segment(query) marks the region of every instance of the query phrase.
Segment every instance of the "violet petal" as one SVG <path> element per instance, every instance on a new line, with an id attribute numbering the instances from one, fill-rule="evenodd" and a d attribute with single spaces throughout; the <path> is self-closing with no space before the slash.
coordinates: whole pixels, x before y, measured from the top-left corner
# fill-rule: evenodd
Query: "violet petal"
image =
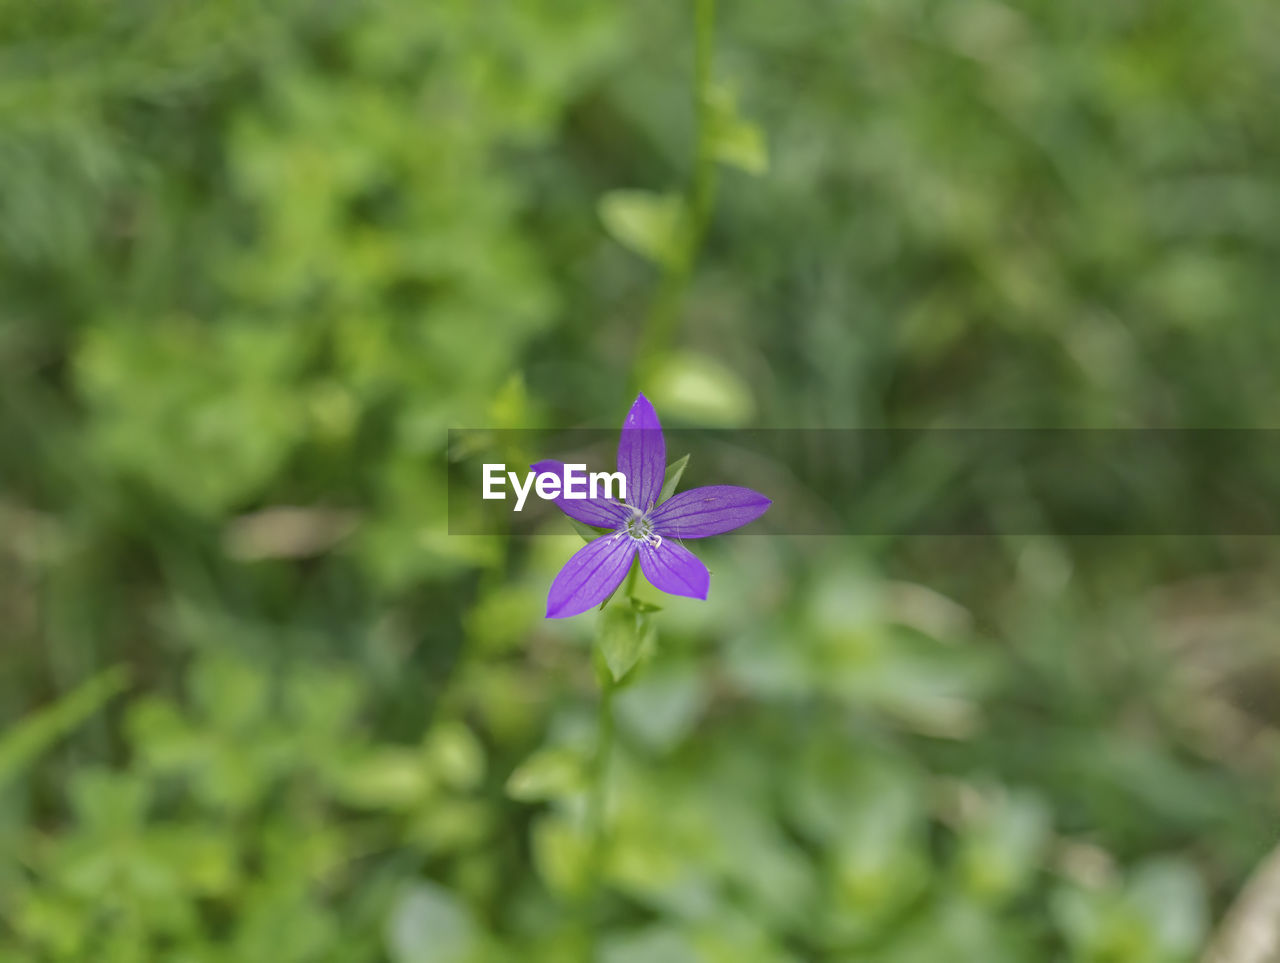
<path id="1" fill-rule="evenodd" d="M 601 603 L 616 589 L 628 572 L 636 552 L 636 543 L 632 538 L 607 535 L 592 541 L 576 552 L 561 569 L 552 583 L 548 596 L 546 618 L 565 618 L 582 613 Z"/>
<path id="2" fill-rule="evenodd" d="M 673 541 L 664 539 L 657 547 L 642 543 L 640 549 L 640 559 L 641 569 L 647 579 L 653 586 L 666 593 L 700 599 L 706 599 L 709 589 L 709 572 L 703 563 L 687 549 Z"/>
<path id="3" fill-rule="evenodd" d="M 610 529 L 617 529 L 628 519 L 631 511 L 614 500 L 605 498 L 569 499 L 562 495 L 554 500 L 556 505 L 568 516 L 586 525 Z M 530 466 L 533 471 L 540 474 L 547 473 L 554 474 L 561 479 L 562 489 L 565 469 L 564 463 L 553 460 L 542 460 Z"/>
<path id="4" fill-rule="evenodd" d="M 752 489 L 738 486 L 717 485 L 691 489 L 674 495 L 659 506 L 651 515 L 654 531 L 665 538 L 699 538 L 722 534 L 747 524 L 763 515 L 771 504 L 771 500 Z"/>
<path id="5" fill-rule="evenodd" d="M 627 484 L 627 502 L 645 512 L 653 506 L 660 494 L 666 469 L 666 456 L 665 443 L 657 413 L 651 403 L 642 395 L 638 395 L 623 424 L 617 454 L 617 468 L 625 475 Z"/>

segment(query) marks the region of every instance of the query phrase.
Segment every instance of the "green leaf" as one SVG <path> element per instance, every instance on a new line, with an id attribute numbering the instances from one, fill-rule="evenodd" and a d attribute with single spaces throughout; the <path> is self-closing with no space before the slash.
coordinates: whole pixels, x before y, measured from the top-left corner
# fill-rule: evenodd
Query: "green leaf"
<path id="1" fill-rule="evenodd" d="M 604 225 L 614 239 L 627 248 L 659 264 L 670 265 L 679 259 L 683 242 L 684 202 L 680 196 L 636 190 L 615 190 L 603 195 L 598 206 L 599 215 Z"/>
<path id="2" fill-rule="evenodd" d="M 690 459 L 691 455 L 687 454 L 667 467 L 659 499 L 660 503 L 670 498 L 674 493 Z"/>
<path id="3" fill-rule="evenodd" d="M 1011 898 L 1028 884 L 1037 870 L 1051 830 L 1051 811 L 1037 796 L 1023 792 L 1004 792 L 987 799 L 981 813 L 965 830 L 957 855 L 957 863 L 966 889 L 980 900 L 997 903 Z"/>
<path id="4" fill-rule="evenodd" d="M 397 746 L 383 746 L 345 768 L 338 776 L 338 784 L 335 788 L 342 800 L 352 805 L 377 810 L 403 811 L 411 809 L 423 802 L 435 788 L 422 753 L 417 751 Z"/>
<path id="5" fill-rule="evenodd" d="M 589 543 L 602 535 L 603 531 L 588 526 L 574 519 L 570 518 L 568 520 L 575 531 L 582 538 L 584 542 Z"/>
<path id="6" fill-rule="evenodd" d="M 403 893 L 392 912 L 387 925 L 386 942 L 389 956 L 396 963 L 462 963 L 473 958 L 477 941 L 477 928 L 472 914 L 454 893 L 434 883 L 422 882 L 411 887 Z"/>
<path id="7" fill-rule="evenodd" d="M 601 654 L 615 682 L 621 681 L 631 670 L 652 645 L 656 637 L 656 629 L 648 613 L 633 605 L 611 607 L 605 610 L 600 617 L 597 636 Z"/>
<path id="8" fill-rule="evenodd" d="M 585 762 L 579 754 L 568 747 L 558 746 L 539 749 L 518 766 L 511 774 L 506 783 L 506 792 L 513 799 L 529 802 L 568 797 L 585 791 L 588 782 Z"/>
<path id="9" fill-rule="evenodd" d="M 534 863 L 540 876 L 549 888 L 563 896 L 572 896 L 581 893 L 587 881 L 591 858 L 591 841 L 581 828 L 559 814 L 548 813 L 536 821 L 532 828 L 532 847 Z"/>
<path id="10" fill-rule="evenodd" d="M 1208 901 L 1202 879 L 1192 863 L 1172 857 L 1152 859 L 1138 867 L 1131 879 L 1128 889 L 1129 901 L 1147 921 L 1155 941 L 1171 956 L 1189 956 L 1202 946 L 1209 928 Z"/>
<path id="11" fill-rule="evenodd" d="M 749 422 L 755 415 L 755 405 L 750 388 L 740 376 L 717 359 L 703 354 L 688 352 L 670 354 L 660 362 L 649 379 L 650 391 L 646 393 L 665 416 L 671 415 L 709 427 L 737 427 Z"/>
<path id="12" fill-rule="evenodd" d="M 126 671 L 119 666 L 94 677 L 52 704 L 41 709 L 0 737 L 0 788 L 17 775 L 19 771 L 84 722 L 127 686 L 128 680 Z"/>
<path id="13" fill-rule="evenodd" d="M 764 132 L 757 124 L 746 119 L 740 114 L 734 94 L 726 88 L 717 88 L 711 92 L 707 99 L 710 150 L 716 160 L 755 175 L 765 174 L 769 166 L 767 147 Z"/>
<path id="14" fill-rule="evenodd" d="M 486 763 L 484 748 L 470 728 L 458 721 L 448 721 L 436 724 L 426 738 L 424 748 L 432 770 L 444 784 L 459 790 L 470 790 L 476 788 L 483 779 Z"/>

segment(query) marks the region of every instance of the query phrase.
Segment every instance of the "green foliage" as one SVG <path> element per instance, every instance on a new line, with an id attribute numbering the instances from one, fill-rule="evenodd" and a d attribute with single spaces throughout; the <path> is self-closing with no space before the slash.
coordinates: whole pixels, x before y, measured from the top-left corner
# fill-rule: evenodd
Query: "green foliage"
<path id="1" fill-rule="evenodd" d="M 484 750 L 464 725 L 441 721 L 415 747 L 371 743 L 357 720 L 362 710 L 352 677 L 335 669 L 307 669 L 277 683 L 260 665 L 220 655 L 200 660 L 189 675 L 190 710 L 157 696 L 140 699 L 129 714 L 130 760 L 121 768 L 90 767 L 77 771 L 69 787 L 70 826 L 54 840 L 31 845 L 20 854 L 30 877 L 6 898 L 6 915 L 12 920 L 11 951 L 31 960 L 146 959 L 163 952 L 171 959 L 210 961 L 272 956 L 291 961 L 381 959 L 382 919 L 389 919 L 398 958 L 413 959 L 415 935 L 426 917 L 443 914 L 418 883 L 396 898 L 396 883 L 411 880 L 402 854 L 436 855 L 479 843 L 490 831 L 490 809 L 474 795 L 484 775 Z M 389 845 L 402 853 L 399 859 L 379 859 Z M 371 859 L 377 864 L 355 873 L 356 866 Z"/>
<path id="2" fill-rule="evenodd" d="M 114 669 L 89 680 L 67 695 L 7 732 L 0 739 L 0 791 L 20 774 L 22 769 L 48 750 L 58 740 L 66 736 L 126 687 L 127 674 L 122 669 Z"/>
<path id="3" fill-rule="evenodd" d="M 346 0 L 339 2 L 0 2 L 0 959 L 17 963 L 450 963 L 603 962 L 1190 963 L 1247 871 L 1276 841 L 1275 550 L 1265 539 L 1073 539 L 1053 533 L 1005 540 L 728 538 L 698 548 L 714 575 L 708 601 L 615 598 L 598 617 L 544 621 L 546 584 L 580 539 L 559 523 L 527 542 L 446 534 L 445 429 L 615 425 L 637 377 L 668 423 L 733 427 L 952 425 L 1267 425 L 1278 390 L 1275 4 L 892 0 L 719 4 L 713 36 L 695 41 L 691 4 Z M 951 484 L 923 457 L 876 481 L 875 517 Z M 1013 470 L 984 481 L 991 517 L 1038 517 Z M 610 679 L 618 737 L 606 767 L 596 757 L 597 672 Z M 803 491 L 781 470 L 778 489 L 820 513 L 841 491 Z M 688 482 L 685 456 L 670 467 L 662 497 Z"/>

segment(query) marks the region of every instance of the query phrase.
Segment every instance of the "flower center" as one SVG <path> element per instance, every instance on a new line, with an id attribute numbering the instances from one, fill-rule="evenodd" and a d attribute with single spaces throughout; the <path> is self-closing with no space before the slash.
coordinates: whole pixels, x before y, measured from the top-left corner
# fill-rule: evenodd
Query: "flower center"
<path id="1" fill-rule="evenodd" d="M 618 533 L 618 537 L 625 534 L 635 541 L 650 545 L 656 548 L 662 544 L 662 537 L 653 531 L 653 523 L 645 513 L 633 508 L 632 513 Z"/>

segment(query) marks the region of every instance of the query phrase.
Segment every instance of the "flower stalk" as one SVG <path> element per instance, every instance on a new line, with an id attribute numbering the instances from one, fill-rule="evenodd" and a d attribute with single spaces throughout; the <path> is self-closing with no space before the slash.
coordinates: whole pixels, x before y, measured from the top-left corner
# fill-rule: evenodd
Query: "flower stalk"
<path id="1" fill-rule="evenodd" d="M 583 963 L 593 963 L 596 951 L 596 937 L 599 916 L 598 908 L 608 846 L 607 805 L 607 790 L 610 764 L 615 740 L 615 723 L 613 700 L 618 684 L 611 669 L 600 656 L 597 648 L 597 674 L 601 688 L 597 711 L 597 743 L 592 763 L 590 793 L 587 801 L 586 824 L 588 843 L 588 857 L 583 899 L 584 903 Z M 625 590 L 626 604 L 634 606 L 639 562 L 634 561 L 626 583 Z"/>

